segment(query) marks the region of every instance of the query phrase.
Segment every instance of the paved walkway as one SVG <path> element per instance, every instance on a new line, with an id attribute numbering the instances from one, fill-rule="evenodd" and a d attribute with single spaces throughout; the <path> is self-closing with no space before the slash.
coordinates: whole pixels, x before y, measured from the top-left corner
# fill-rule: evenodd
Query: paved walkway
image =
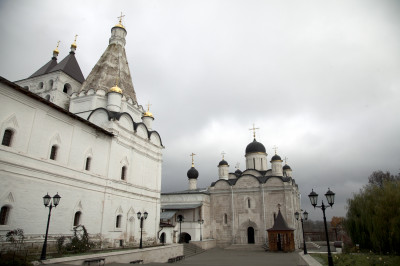
<path id="1" fill-rule="evenodd" d="M 207 265 L 224 266 L 257 266 L 259 265 L 288 266 L 305 265 L 300 258 L 298 252 L 288 253 L 280 253 L 266 252 L 262 249 L 252 250 L 230 249 L 214 248 L 200 254 L 185 259 L 179 262 L 170 265 L 175 265 L 179 266 L 188 265 L 199 265 L 203 266 Z M 147 266 L 160 266 L 161 264 L 154 263 L 146 264 Z"/>

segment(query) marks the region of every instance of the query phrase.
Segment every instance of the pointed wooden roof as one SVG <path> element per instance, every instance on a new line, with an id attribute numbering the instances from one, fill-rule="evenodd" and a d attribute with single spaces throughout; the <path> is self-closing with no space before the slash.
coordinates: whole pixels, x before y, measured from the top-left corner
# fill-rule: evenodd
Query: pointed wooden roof
<path id="1" fill-rule="evenodd" d="M 32 74 L 29 78 L 31 78 L 42 75 L 49 73 L 49 71 L 57 65 L 57 59 L 56 57 L 52 57 L 52 59 L 38 70 Z"/>
<path id="2" fill-rule="evenodd" d="M 82 83 L 86 80 L 85 79 L 80 68 L 78 63 L 75 57 L 75 53 L 71 51 L 68 56 L 67 56 L 59 63 L 49 71 L 49 73 L 60 70 L 67 74 L 79 82 Z"/>
<path id="3" fill-rule="evenodd" d="M 294 231 L 294 229 L 290 228 L 287 224 L 282 215 L 280 210 L 279 208 L 278 214 L 274 222 L 274 226 L 266 231 Z"/>

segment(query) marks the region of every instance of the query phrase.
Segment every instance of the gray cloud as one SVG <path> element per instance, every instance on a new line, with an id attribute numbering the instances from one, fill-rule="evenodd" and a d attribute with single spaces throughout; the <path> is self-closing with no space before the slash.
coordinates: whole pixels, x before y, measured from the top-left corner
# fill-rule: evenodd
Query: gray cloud
<path id="1" fill-rule="evenodd" d="M 122 10 L 125 14 L 124 23 L 128 32 L 126 49 L 139 104 L 151 102 L 155 117 L 154 128 L 160 132 L 165 145 L 163 171 L 163 191 L 187 189 L 186 171 L 190 168 L 190 152 L 196 152 L 196 168 L 200 171 L 199 184 L 204 187 L 216 180 L 221 151 L 225 151 L 232 172 L 237 161 L 244 168 L 244 149 L 252 139 L 249 129 L 253 122 L 260 128 L 257 139 L 265 145 L 269 154 L 273 153 L 272 146 L 277 145 L 280 156 L 287 156 L 302 194 L 303 208 L 311 210 L 307 196 L 314 187 L 322 198 L 328 187 L 337 193 L 337 203 L 327 216 L 345 216 L 345 201 L 364 184 L 372 171 L 380 169 L 399 173 L 400 128 L 399 115 L 400 79 L 400 22 L 398 1 L 337 1 L 333 2 L 305 1 L 122 1 L 115 2 L 80 1 L 57 2 L 51 1 L 0 1 L 1 64 L 0 74 L 11 81 L 26 78 L 49 60 L 58 40 L 62 41 L 60 47 L 60 59 L 67 55 L 75 34 L 79 34 L 77 58 L 86 77 L 107 46 L 111 27 L 117 23 L 117 17 Z M 312 219 L 322 219 L 321 214 L 316 211 L 309 211 Z"/>

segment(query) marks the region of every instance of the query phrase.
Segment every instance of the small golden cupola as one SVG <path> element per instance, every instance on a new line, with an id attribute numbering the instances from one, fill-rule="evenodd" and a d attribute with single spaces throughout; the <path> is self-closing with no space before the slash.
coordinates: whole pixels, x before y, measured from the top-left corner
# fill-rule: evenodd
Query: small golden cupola
<path id="1" fill-rule="evenodd" d="M 147 110 L 144 114 L 143 112 L 143 117 L 150 117 L 154 119 L 154 118 L 153 114 L 149 111 L 149 107 L 152 105 L 149 103 L 147 105 Z"/>
<path id="2" fill-rule="evenodd" d="M 75 52 L 77 48 L 77 46 L 76 41 L 78 36 L 76 33 L 74 41 L 71 45 L 71 52 Z"/>
<path id="3" fill-rule="evenodd" d="M 109 92 L 114 92 L 122 94 L 122 89 L 117 86 L 119 85 L 115 84 L 112 88 L 109 89 Z"/>
<path id="4" fill-rule="evenodd" d="M 107 94 L 107 109 L 110 111 L 119 113 L 120 111 L 121 113 L 121 106 L 123 94 L 122 93 L 122 89 L 118 87 L 118 79 L 117 77 L 115 84 L 112 88 L 110 88 L 108 93 Z"/>
<path id="5" fill-rule="evenodd" d="M 122 19 L 125 15 L 122 14 L 122 12 L 121 12 L 121 16 L 117 17 L 119 18 L 119 23 L 114 26 L 115 27 L 119 27 L 125 29 L 125 28 L 122 24 Z"/>
<path id="6" fill-rule="evenodd" d="M 59 48 L 58 50 L 60 41 L 57 42 L 57 46 L 53 51 L 53 57 L 56 58 L 57 58 L 57 57 L 59 54 Z"/>

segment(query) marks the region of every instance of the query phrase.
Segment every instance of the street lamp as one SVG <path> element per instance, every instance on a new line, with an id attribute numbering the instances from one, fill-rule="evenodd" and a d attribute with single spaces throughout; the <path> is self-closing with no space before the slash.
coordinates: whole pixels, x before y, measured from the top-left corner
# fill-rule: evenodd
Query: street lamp
<path id="1" fill-rule="evenodd" d="M 199 219 L 198 222 L 200 226 L 200 241 L 202 241 L 202 227 L 201 227 L 204 222 L 204 220 L 203 219 Z"/>
<path id="2" fill-rule="evenodd" d="M 48 235 L 49 225 L 50 221 L 51 213 L 52 208 L 57 206 L 59 203 L 61 198 L 58 194 L 58 191 L 57 193 L 51 200 L 51 198 L 48 194 L 43 197 L 44 206 L 49 208 L 49 211 L 47 223 L 45 238 L 42 249 L 40 260 L 46 260 L 47 241 Z"/>
<path id="3" fill-rule="evenodd" d="M 322 209 L 323 213 L 324 222 L 326 237 L 328 249 L 328 262 L 329 266 L 334 266 L 329 243 L 329 239 L 327 227 L 325 212 L 325 209 L 330 206 L 328 206 L 324 205 L 324 203 L 322 199 L 322 204 L 319 206 L 317 206 L 318 194 L 316 193 L 312 190 L 312 192 L 308 195 L 310 199 L 310 201 L 314 208 L 317 207 Z M 327 200 L 328 204 L 332 207 L 334 203 L 335 193 L 333 193 L 328 187 L 328 190 L 325 195 Z"/>
<path id="4" fill-rule="evenodd" d="M 183 215 L 178 215 L 178 221 L 180 224 L 180 230 L 179 239 L 179 243 L 181 243 L 181 225 L 184 219 Z"/>
<path id="5" fill-rule="evenodd" d="M 142 245 L 142 238 L 143 226 L 143 222 L 146 218 L 147 219 L 148 214 L 145 210 L 142 217 L 142 213 L 140 211 L 137 213 L 137 217 L 140 221 L 140 227 L 141 231 L 140 240 L 140 244 L 139 248 L 141 249 L 143 248 Z"/>
<path id="6" fill-rule="evenodd" d="M 304 211 L 302 217 L 300 217 L 300 213 L 298 212 L 295 213 L 295 216 L 296 220 L 299 220 L 299 216 L 301 221 L 302 226 L 303 238 L 303 246 L 304 254 L 307 254 L 307 250 L 306 246 L 304 230 L 303 221 L 303 217 L 305 222 L 308 218 L 308 214 L 307 211 Z"/>

